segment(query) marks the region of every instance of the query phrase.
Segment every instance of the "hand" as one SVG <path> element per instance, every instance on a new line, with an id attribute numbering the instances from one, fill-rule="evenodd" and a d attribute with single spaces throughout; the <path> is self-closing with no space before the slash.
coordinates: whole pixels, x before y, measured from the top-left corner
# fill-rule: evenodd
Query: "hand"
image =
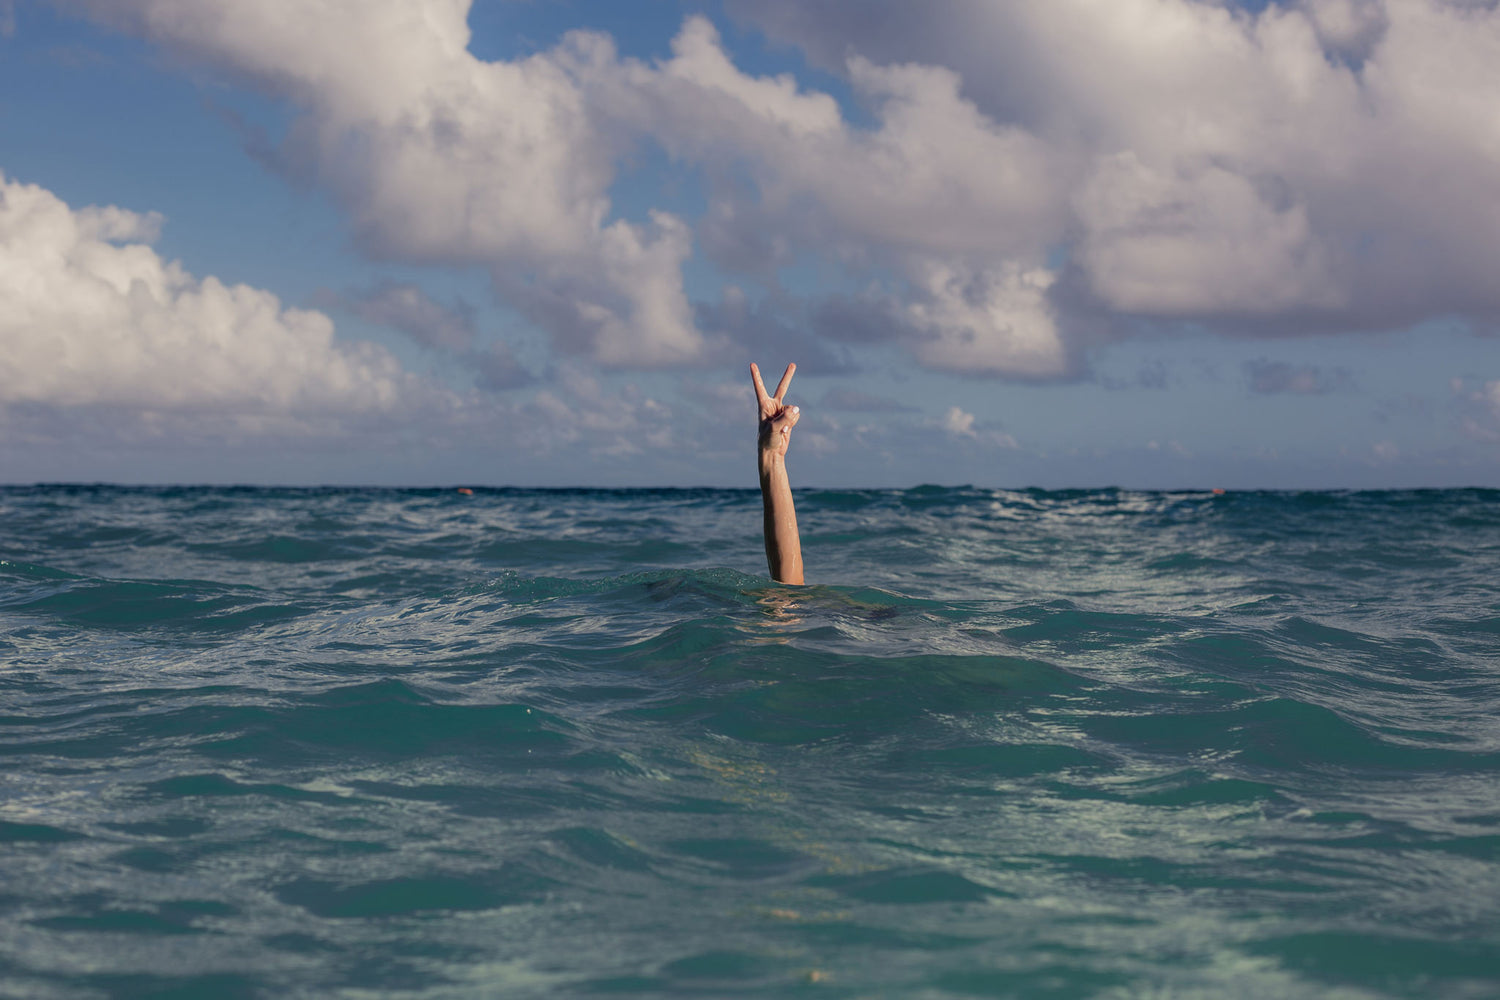
<path id="1" fill-rule="evenodd" d="M 763 500 L 764 532 L 768 568 L 772 579 L 782 583 L 802 585 L 804 581 L 800 544 L 793 497 L 784 458 L 788 448 L 791 430 L 800 419 L 800 408 L 784 404 L 784 397 L 796 368 L 795 364 L 788 364 L 773 397 L 767 393 L 758 367 L 752 363 L 751 372 L 759 410 L 759 475 Z"/>
<path id="2" fill-rule="evenodd" d="M 758 366 L 752 363 L 750 367 L 759 407 L 759 449 L 762 457 L 784 458 L 789 444 L 790 432 L 800 418 L 800 407 L 788 406 L 783 403 L 785 394 L 796 369 L 795 363 L 789 364 L 779 382 L 774 396 L 767 394 Z"/>

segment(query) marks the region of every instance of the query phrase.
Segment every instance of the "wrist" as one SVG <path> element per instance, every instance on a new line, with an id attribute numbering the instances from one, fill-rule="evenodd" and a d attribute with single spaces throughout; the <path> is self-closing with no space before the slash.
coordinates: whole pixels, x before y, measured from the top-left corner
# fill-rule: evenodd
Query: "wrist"
<path id="1" fill-rule="evenodd" d="M 785 459 L 783 455 L 771 450 L 763 449 L 759 451 L 758 464 L 762 473 L 768 473 L 784 466 Z"/>

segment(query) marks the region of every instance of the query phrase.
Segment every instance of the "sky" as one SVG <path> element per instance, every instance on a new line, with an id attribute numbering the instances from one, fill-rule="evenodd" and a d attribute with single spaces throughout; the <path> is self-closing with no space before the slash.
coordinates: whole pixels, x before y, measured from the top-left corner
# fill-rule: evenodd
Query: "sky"
<path id="1" fill-rule="evenodd" d="M 794 485 L 816 487 L 1399 488 L 1500 485 L 1500 15 L 1496 0 L 937 0 L 638 0 L 0 0 L 0 482 L 755 487 L 752 359 L 771 377 L 798 363 L 787 399 L 803 408 L 787 461 Z"/>

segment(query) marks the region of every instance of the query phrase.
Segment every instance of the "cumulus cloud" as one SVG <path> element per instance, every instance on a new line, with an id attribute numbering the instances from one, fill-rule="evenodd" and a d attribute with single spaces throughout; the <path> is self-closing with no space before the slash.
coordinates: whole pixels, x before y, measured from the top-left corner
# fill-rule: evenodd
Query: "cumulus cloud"
<path id="1" fill-rule="evenodd" d="M 1500 139 L 1488 122 L 1500 95 L 1500 10 L 1493 4 L 1419 0 L 1305 0 L 1251 10 L 1196 0 L 1067 0 L 1044 4 L 953 3 L 940 18 L 914 5 L 839 0 L 809 6 L 791 0 L 738 0 L 729 9 L 777 39 L 801 46 L 812 61 L 858 82 L 860 73 L 848 53 L 881 65 L 942 64 L 962 79 L 962 94 L 993 126 L 1019 130 L 1036 142 L 1049 169 L 1038 203 L 1067 202 L 1044 237 L 1068 248 L 1070 282 L 1111 312 L 1249 327 L 1364 329 L 1455 312 L 1493 314 L 1500 306 L 1500 289 L 1482 264 L 1500 252 Z"/>
<path id="2" fill-rule="evenodd" d="M 647 451 L 667 451 L 679 444 L 682 433 L 674 423 L 672 408 L 630 384 L 614 394 L 606 391 L 596 377 L 573 365 L 566 365 L 560 371 L 556 386 L 539 391 L 528 405 L 533 426 L 529 435 L 531 448 L 544 451 L 571 446 L 581 446 L 595 457 L 624 457 L 640 455 Z"/>
<path id="3" fill-rule="evenodd" d="M 1007 374 L 1036 377 L 1059 376 L 1068 371 L 1069 359 L 1046 295 L 1055 275 L 1040 268 L 1025 271 L 1013 263 L 995 271 L 973 272 L 935 260 L 921 266 L 919 283 L 920 295 L 906 310 L 911 322 L 923 335 L 914 348 L 917 358 L 928 367 L 968 374 Z"/>
<path id="4" fill-rule="evenodd" d="M 361 247 L 378 259 L 488 266 L 503 293 L 553 335 L 560 348 L 617 367 L 650 367 L 694 360 L 704 345 L 682 288 L 681 265 L 692 249 L 689 229 L 670 213 L 654 212 L 648 225 L 606 220 L 610 206 L 607 194 L 624 141 L 588 105 L 578 77 L 615 61 L 606 39 L 580 33 L 558 50 L 512 62 L 479 60 L 467 52 L 469 0 L 342 0 L 313 5 L 280 0 L 66 0 L 100 21 L 151 39 L 179 54 L 289 102 L 299 113 L 276 154 L 288 168 L 325 186 L 344 207 Z"/>
<path id="5" fill-rule="evenodd" d="M 1384 4 L 1378 0 L 1302 0 L 1301 6 L 1310 17 L 1321 43 L 1326 51 L 1354 64 L 1362 63 L 1382 37 L 1389 23 Z"/>
<path id="6" fill-rule="evenodd" d="M 1327 252 L 1313 234 L 1305 205 L 1268 203 L 1251 179 L 1212 164 L 1183 164 L 1171 169 L 1147 166 L 1133 151 L 1100 158 L 1073 202 L 1087 234 L 1078 246 L 1078 263 L 1089 276 L 1091 288 L 1111 306 L 1125 312 L 1188 317 L 1224 313 L 1277 314 L 1299 308 L 1335 308 L 1346 304 L 1349 292 L 1336 281 Z"/>
<path id="7" fill-rule="evenodd" d="M 177 262 L 164 260 L 150 245 L 164 222 L 159 216 L 110 207 L 73 208 L 42 187 L 0 178 L 0 437 L 7 458 L 60 453 L 59 444 L 134 455 L 152 442 L 175 452 L 197 448 L 195 461 L 216 453 L 224 442 L 323 442 L 375 435 L 424 458 L 477 441 L 495 453 L 483 476 L 503 482 L 519 469 L 582 469 L 585 480 L 602 468 L 635 469 L 648 482 L 667 461 L 688 481 L 708 468 L 737 468 L 755 428 L 749 380 L 692 385 L 681 401 L 667 402 L 635 384 L 611 384 L 579 364 L 563 362 L 547 385 L 502 397 L 454 393 L 419 381 L 376 344 L 341 342 L 324 312 L 289 308 L 268 292 L 193 274 Z M 394 325 L 452 321 L 456 326 L 433 344 L 477 365 L 480 385 L 513 386 L 530 379 L 507 353 L 472 339 L 462 311 L 392 282 L 340 301 L 341 308 L 366 306 L 369 318 Z M 798 453 L 830 455 L 844 442 L 882 441 L 905 433 L 900 425 L 849 429 L 813 418 Z M 847 409 L 905 409 L 893 402 L 847 393 L 832 400 Z M 992 432 L 970 425 L 980 440 Z"/>
<path id="8" fill-rule="evenodd" d="M 942 427 L 952 435 L 974 437 L 975 416 L 962 410 L 957 405 L 948 409 L 942 421 Z"/>
<path id="9" fill-rule="evenodd" d="M 454 448 L 459 442 L 494 441 L 504 461 L 492 473 L 503 478 L 518 457 L 574 456 L 573 461 L 620 459 L 651 453 L 696 456 L 721 451 L 730 413 L 734 414 L 736 455 L 754 426 L 748 384 L 735 386 L 733 408 L 720 398 L 682 415 L 633 385 L 611 388 L 576 365 L 564 364 L 547 387 L 505 398 L 455 393 L 415 377 L 378 345 L 337 340 L 332 321 L 324 312 L 286 307 L 268 291 L 194 275 L 179 263 L 163 259 L 151 246 L 163 223 L 161 216 L 113 207 L 71 207 L 46 189 L 0 176 L 0 439 L 8 456 L 54 452 L 61 445 L 108 449 L 158 443 L 171 449 L 296 439 L 314 444 L 373 435 L 428 454 Z M 475 365 L 480 387 L 511 388 L 533 381 L 501 344 L 478 344 L 461 321 L 435 345 L 460 348 L 454 355 Z M 343 304 L 367 305 L 370 318 L 394 324 L 463 317 L 411 289 L 391 283 Z"/>
<path id="10" fill-rule="evenodd" d="M 964 439 L 1006 449 L 1015 449 L 1019 446 L 1013 436 L 1001 430 L 998 426 L 986 425 L 978 421 L 975 415 L 967 412 L 957 406 L 951 406 L 939 420 L 929 422 L 928 426 L 936 427 L 947 435 L 957 439 Z"/>
<path id="11" fill-rule="evenodd" d="M 1500 7 L 1449 0 L 1290 0 L 1252 10 L 1212 0 L 1058 0 L 1044 4 L 953 2 L 938 17 L 922 5 L 861 0 L 730 0 L 729 10 L 845 78 L 870 122 L 850 122 L 835 99 L 788 76 L 758 76 L 739 69 L 709 19 L 689 16 L 661 61 L 622 59 L 606 36 L 581 31 L 526 59 L 487 62 L 469 53 L 468 0 L 56 0 L 291 103 L 298 115 L 275 153 L 283 165 L 333 192 L 365 251 L 381 259 L 487 267 L 499 294 L 550 334 L 558 350 L 612 367 L 658 367 L 726 358 L 722 343 L 777 333 L 778 316 L 691 304 L 682 275 L 696 242 L 721 269 L 776 287 L 781 270 L 812 255 L 851 278 L 838 298 L 809 305 L 794 323 L 837 340 L 898 343 L 930 369 L 1043 380 L 1077 375 L 1091 343 L 1136 329 L 1140 320 L 1199 323 L 1247 332 L 1389 328 L 1437 315 L 1500 315 L 1490 262 L 1500 255 L 1500 135 L 1491 125 L 1500 97 Z M 699 221 L 654 211 L 638 222 L 613 217 L 609 193 L 620 161 L 643 142 L 702 172 L 709 205 Z"/>
<path id="12" fill-rule="evenodd" d="M 960 78 L 945 67 L 852 64 L 859 91 L 879 108 L 880 128 L 853 128 L 829 95 L 801 90 L 790 77 L 755 77 L 736 68 L 707 19 L 691 16 L 659 65 L 620 59 L 604 36 L 574 32 L 556 49 L 512 62 L 479 60 L 468 53 L 467 0 L 350 0 L 308 6 L 279 0 L 59 0 L 289 102 L 300 112 L 276 154 L 286 167 L 327 187 L 344 207 L 360 245 L 376 258 L 488 266 L 501 295 L 551 334 L 559 349 L 617 367 L 655 367 L 710 357 L 717 330 L 700 331 L 682 286 L 682 265 L 694 249 L 691 229 L 671 213 L 651 212 L 647 223 L 611 220 L 608 193 L 618 161 L 633 144 L 650 140 L 706 170 L 713 191 L 704 244 L 725 249 L 723 263 L 753 272 L 790 245 L 834 254 L 854 268 L 893 266 L 910 280 L 932 282 L 934 268 L 964 271 L 971 286 L 1004 288 L 1018 268 L 1036 266 L 1059 205 L 1045 181 L 1052 164 L 1043 145 L 1021 130 L 997 126 L 960 95 Z M 1018 324 L 1010 304 L 956 304 L 965 295 L 951 284 L 914 289 L 923 306 L 900 327 L 904 340 L 939 367 L 957 365 L 971 343 L 981 369 L 1055 375 L 1061 354 L 1033 341 L 1047 334 L 1034 316 Z M 753 188 L 740 197 L 726 180 L 748 165 Z"/>
<path id="13" fill-rule="evenodd" d="M 711 172 L 738 166 L 752 169 L 760 202 L 733 206 L 746 220 L 772 224 L 790 236 L 858 255 L 861 244 L 922 252 L 1033 253 L 1038 240 L 1051 232 L 1055 196 L 1046 181 L 1052 165 L 1046 146 L 1024 131 L 995 124 L 961 96 L 959 75 L 941 66 L 881 66 L 855 56 L 847 65 L 853 85 L 873 107 L 879 127 L 865 130 L 851 126 L 828 94 L 800 90 L 791 77 L 751 77 L 735 67 L 710 21 L 691 16 L 672 42 L 672 58 L 652 67 L 631 61 L 622 66 L 623 85 L 598 94 L 596 99 L 622 120 L 632 120 L 678 156 L 707 165 Z M 736 193 L 716 175 L 715 197 L 727 199 Z"/>
<path id="14" fill-rule="evenodd" d="M 0 177 L 0 373 L 0 410 L 117 408 L 130 413 L 204 415 L 250 428 L 377 417 L 434 397 L 383 350 L 371 344 L 337 342 L 331 320 L 321 312 L 287 308 L 271 292 L 192 275 L 176 262 L 163 260 L 151 247 L 162 218 L 113 207 L 73 209 L 44 188 Z"/>
<path id="15" fill-rule="evenodd" d="M 838 340 L 892 339 L 905 343 L 922 363 L 938 369 L 1043 377 L 1066 374 L 1071 360 L 1056 329 L 1046 291 L 1055 277 L 1040 266 L 1062 210 L 1061 191 L 1050 181 L 1055 159 L 1036 137 L 990 120 L 960 94 L 959 75 L 941 66 L 880 66 L 856 56 L 847 66 L 856 89 L 872 105 L 879 124 L 871 130 L 851 126 L 827 94 L 802 91 L 790 77 L 754 78 L 736 69 L 710 22 L 694 16 L 672 42 L 672 58 L 658 65 L 624 64 L 624 85 L 599 92 L 600 104 L 654 137 L 676 157 L 704 164 L 711 190 L 705 243 L 724 266 L 761 274 L 773 272 L 801 248 L 831 255 L 852 271 L 891 268 L 905 280 L 901 288 L 883 288 L 863 301 L 844 297 L 828 303 L 816 325 Z M 743 180 L 748 173 L 755 185 L 747 192 Z"/>

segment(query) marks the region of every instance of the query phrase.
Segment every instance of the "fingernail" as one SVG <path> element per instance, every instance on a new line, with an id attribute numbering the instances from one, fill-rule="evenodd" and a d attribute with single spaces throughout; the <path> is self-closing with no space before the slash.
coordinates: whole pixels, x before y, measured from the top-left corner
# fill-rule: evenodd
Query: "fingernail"
<path id="1" fill-rule="evenodd" d="M 800 407 L 795 405 L 790 409 L 794 413 L 800 413 Z"/>

